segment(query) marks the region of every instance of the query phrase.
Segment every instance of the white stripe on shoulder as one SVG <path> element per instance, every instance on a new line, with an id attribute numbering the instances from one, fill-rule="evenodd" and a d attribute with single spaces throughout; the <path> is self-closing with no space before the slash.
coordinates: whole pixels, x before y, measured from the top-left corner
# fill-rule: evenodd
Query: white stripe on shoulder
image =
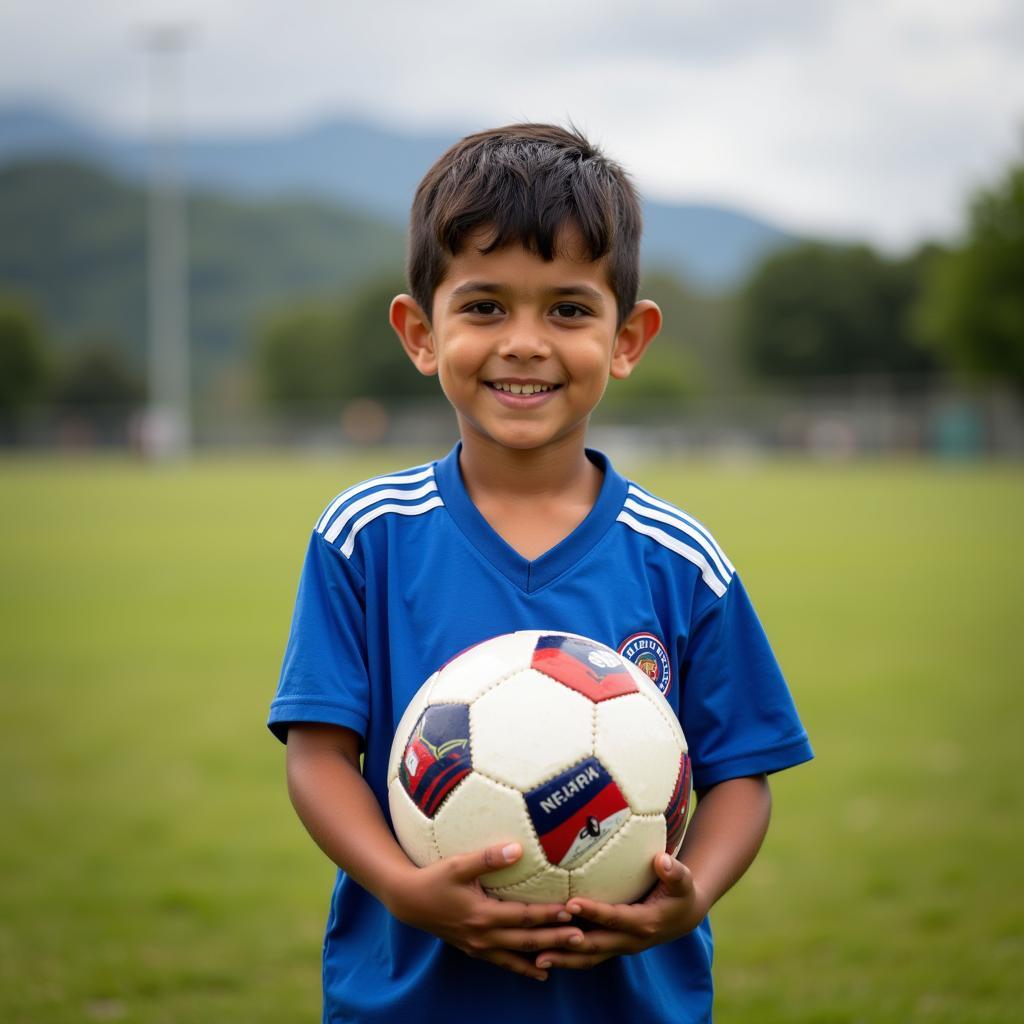
<path id="1" fill-rule="evenodd" d="M 624 507 L 647 519 L 666 524 L 683 533 L 695 541 L 703 550 L 711 560 L 719 574 L 727 585 L 731 581 L 732 573 L 725 567 L 716 549 L 708 540 L 706 536 L 682 520 L 673 515 L 648 506 L 628 497 L 624 503 Z"/>
<path id="2" fill-rule="evenodd" d="M 367 525 L 380 516 L 390 513 L 408 516 L 417 516 L 439 507 L 443 507 L 443 502 L 440 495 L 436 496 L 418 505 L 408 505 L 390 504 L 375 507 L 355 522 L 340 550 L 346 558 L 351 558 L 354 548 L 356 535 Z"/>
<path id="3" fill-rule="evenodd" d="M 710 532 L 697 520 L 679 508 L 653 496 L 646 491 L 634 484 L 630 483 L 628 492 L 642 499 L 645 503 L 665 511 L 684 521 L 699 532 L 712 548 L 726 568 L 729 574 L 735 574 L 735 568 Z"/>
<path id="4" fill-rule="evenodd" d="M 323 535 L 328 542 L 333 543 L 352 519 L 365 509 L 381 501 L 392 499 L 401 499 L 410 500 L 422 498 L 427 494 L 437 492 L 437 486 L 435 481 L 431 479 L 421 487 L 409 490 L 396 488 L 390 489 L 375 490 L 348 505 L 344 510 L 333 522 Z"/>
<path id="5" fill-rule="evenodd" d="M 433 464 L 425 464 L 399 473 L 372 478 L 346 489 L 334 498 L 317 522 L 316 531 L 322 534 L 332 518 L 345 502 L 359 494 L 372 488 L 395 484 L 415 483 L 433 476 Z"/>
<path id="6" fill-rule="evenodd" d="M 650 537 L 660 544 L 686 559 L 701 569 L 702 578 L 709 588 L 720 598 L 726 593 L 727 585 L 716 574 L 707 560 L 700 551 L 686 544 L 662 530 L 646 523 L 642 523 L 627 512 L 623 511 L 617 516 L 617 521 L 621 522 L 640 534 Z"/>

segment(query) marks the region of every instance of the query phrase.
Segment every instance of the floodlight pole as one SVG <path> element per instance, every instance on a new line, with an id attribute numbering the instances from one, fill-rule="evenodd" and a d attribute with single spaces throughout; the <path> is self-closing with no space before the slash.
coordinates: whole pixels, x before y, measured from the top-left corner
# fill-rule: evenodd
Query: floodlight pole
<path id="1" fill-rule="evenodd" d="M 187 30 L 181 25 L 163 25 L 146 32 L 151 82 L 150 97 L 151 146 L 148 203 L 148 365 L 149 405 L 146 417 L 144 444 L 147 455 L 160 460 L 188 455 L 192 438 L 190 355 L 188 324 L 187 235 L 186 212 L 179 155 L 179 94 L 178 56 L 187 43 Z"/>

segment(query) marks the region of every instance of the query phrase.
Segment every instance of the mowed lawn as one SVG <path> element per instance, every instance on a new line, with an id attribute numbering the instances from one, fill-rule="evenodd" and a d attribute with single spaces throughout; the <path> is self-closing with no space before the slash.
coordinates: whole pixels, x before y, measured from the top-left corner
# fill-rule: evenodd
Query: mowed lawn
<path id="1" fill-rule="evenodd" d="M 305 835 L 286 800 L 282 749 L 264 728 L 308 531 L 321 506 L 342 486 L 373 473 L 410 464 L 416 454 L 391 452 L 365 460 L 203 459 L 188 467 L 154 469 L 119 460 L 0 460 L 0 1020 L 7 1022 L 294 1022 L 319 1020 L 319 951 L 332 870 Z M 776 778 L 773 828 L 757 865 L 716 910 L 718 1022 L 837 1024 L 848 1022 L 1018 1022 L 1024 1005 L 1024 833 L 1022 727 L 1024 720 L 1024 470 L 1010 465 L 964 466 L 906 463 L 827 465 L 765 463 L 741 467 L 665 462 L 623 467 L 709 524 L 746 580 L 785 669 L 817 751 L 817 760 Z"/>

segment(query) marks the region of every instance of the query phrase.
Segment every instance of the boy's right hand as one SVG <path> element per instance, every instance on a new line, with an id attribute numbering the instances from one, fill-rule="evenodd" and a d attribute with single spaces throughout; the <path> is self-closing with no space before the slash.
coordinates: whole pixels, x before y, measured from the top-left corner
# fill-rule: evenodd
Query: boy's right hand
<path id="1" fill-rule="evenodd" d="M 388 902 L 388 910 L 403 922 L 428 931 L 471 956 L 540 981 L 547 980 L 548 972 L 537 967 L 527 954 L 558 948 L 574 949 L 583 942 L 583 933 L 577 926 L 557 926 L 572 919 L 562 904 L 531 904 L 493 899 L 484 893 L 479 877 L 515 862 L 522 856 L 521 844 L 513 843 L 445 859 L 423 868 L 411 867 L 393 887 Z"/>

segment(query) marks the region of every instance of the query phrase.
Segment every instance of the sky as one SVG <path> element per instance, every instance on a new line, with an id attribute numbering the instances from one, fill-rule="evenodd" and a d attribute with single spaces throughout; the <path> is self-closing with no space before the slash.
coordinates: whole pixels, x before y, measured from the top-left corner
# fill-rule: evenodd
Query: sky
<path id="1" fill-rule="evenodd" d="M 460 0 L 361 3 L 319 0 L 34 0 L 0 0 L 0 104 L 43 101 L 105 127 L 141 133 L 148 123 L 147 35 L 155 26 L 181 25 L 188 42 L 180 56 L 182 122 L 191 133 L 246 135 L 306 125 L 331 116 L 357 115 L 400 129 L 458 134 L 517 120 L 572 121 L 630 169 L 644 193 L 658 199 L 722 202 L 767 217 L 795 231 L 864 239 L 890 250 L 902 250 L 926 238 L 953 238 L 962 226 L 966 198 L 1024 153 L 1024 3 L 1012 0 L 516 0 L 516 4 Z"/>

